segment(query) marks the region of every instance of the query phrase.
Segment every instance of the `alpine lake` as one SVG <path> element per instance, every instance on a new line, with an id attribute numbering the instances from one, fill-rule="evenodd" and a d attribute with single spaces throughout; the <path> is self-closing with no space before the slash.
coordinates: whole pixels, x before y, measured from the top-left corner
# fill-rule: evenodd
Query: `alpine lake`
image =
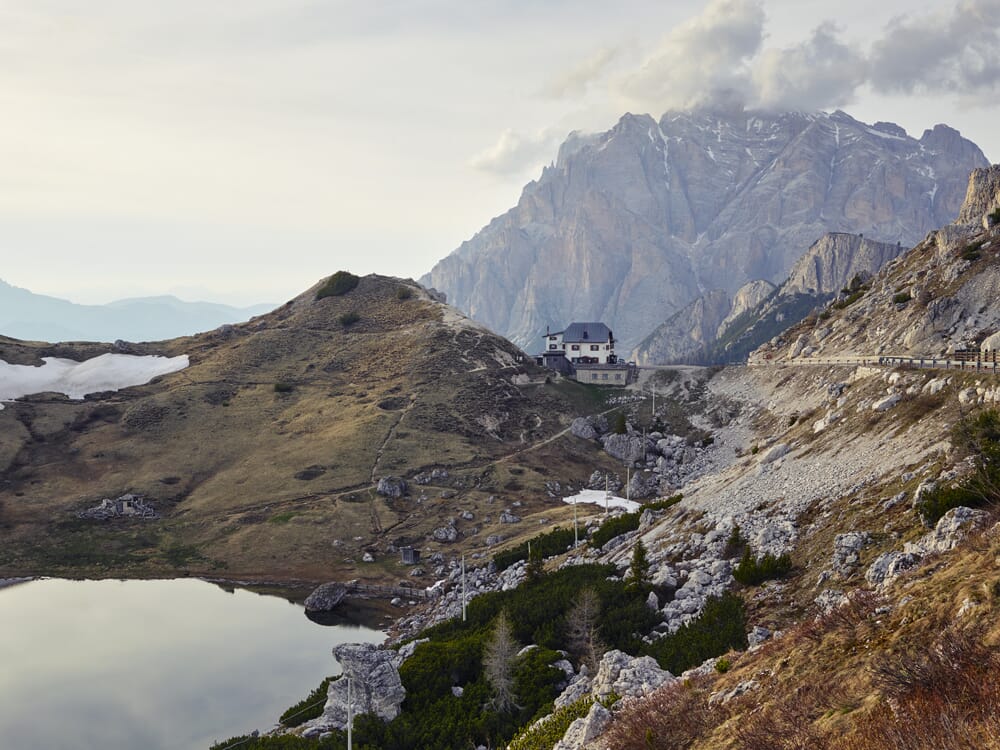
<path id="1" fill-rule="evenodd" d="M 232 736 L 273 728 L 282 712 L 306 696 L 326 677 L 341 672 L 331 653 L 334 644 L 354 642 L 382 643 L 386 635 L 376 628 L 385 623 L 385 613 L 368 601 L 348 601 L 323 625 L 308 619 L 300 602 L 308 592 L 272 591 L 268 593 L 193 579 L 149 580 L 84 580 L 37 579 L 0 586 L 0 747 L 22 750 L 203 750 Z"/>

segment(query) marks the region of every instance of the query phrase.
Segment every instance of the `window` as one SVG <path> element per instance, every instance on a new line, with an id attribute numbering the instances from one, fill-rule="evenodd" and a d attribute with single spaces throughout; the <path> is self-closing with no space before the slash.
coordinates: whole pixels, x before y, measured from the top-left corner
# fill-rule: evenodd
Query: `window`
<path id="1" fill-rule="evenodd" d="M 593 351 L 598 351 L 600 350 L 600 346 L 595 344 L 591 344 L 590 346 L 590 350 Z"/>
<path id="2" fill-rule="evenodd" d="M 608 373 L 603 373 L 602 375 L 602 379 L 604 380 L 608 380 Z"/>
<path id="3" fill-rule="evenodd" d="M 620 373 L 616 373 L 615 376 L 615 380 L 621 380 L 621 375 Z"/>
<path id="4" fill-rule="evenodd" d="M 610 345 L 605 345 L 605 350 L 608 351 L 612 348 L 611 347 Z"/>
<path id="5" fill-rule="evenodd" d="M 555 350 L 558 348 L 556 344 L 550 344 L 549 346 L 549 350 Z"/>
<path id="6" fill-rule="evenodd" d="M 580 348 L 579 345 L 573 344 L 575 345 L 571 345 L 571 350 L 575 351 L 579 351 Z"/>
<path id="7" fill-rule="evenodd" d="M 597 380 L 598 378 L 598 374 L 596 373 L 592 373 L 592 380 Z"/>
<path id="8" fill-rule="evenodd" d="M 549 341 L 558 341 L 557 336 L 549 336 Z"/>

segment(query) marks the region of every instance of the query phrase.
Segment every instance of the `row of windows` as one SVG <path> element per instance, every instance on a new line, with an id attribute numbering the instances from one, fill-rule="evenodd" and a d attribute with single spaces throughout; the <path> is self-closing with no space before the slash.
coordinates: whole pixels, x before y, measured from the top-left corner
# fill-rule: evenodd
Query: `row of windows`
<path id="1" fill-rule="evenodd" d="M 600 351 L 600 345 L 590 345 L 589 350 L 592 351 Z M 578 351 L 581 349 L 579 345 L 574 344 L 570 347 L 572 351 Z M 560 347 L 556 344 L 549 344 L 549 350 L 556 350 Z M 611 345 L 605 345 L 604 348 L 607 352 L 611 350 Z"/>
<path id="2" fill-rule="evenodd" d="M 609 373 L 600 373 L 600 378 L 599 377 L 599 373 L 594 372 L 591 378 L 593 380 L 603 379 L 601 380 L 609 380 Z M 614 373 L 614 379 L 620 381 L 622 377 L 621 373 Z"/>

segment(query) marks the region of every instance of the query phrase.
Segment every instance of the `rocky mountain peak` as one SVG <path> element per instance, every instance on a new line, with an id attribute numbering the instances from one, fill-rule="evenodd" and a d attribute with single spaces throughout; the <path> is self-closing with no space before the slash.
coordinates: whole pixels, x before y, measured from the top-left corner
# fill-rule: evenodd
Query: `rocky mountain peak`
<path id="1" fill-rule="evenodd" d="M 1000 209 L 1000 165 L 994 165 L 987 168 L 977 169 L 971 173 L 965 198 L 958 216 L 957 224 L 981 224 L 985 229 L 993 225 L 1000 224 L 1000 218 L 994 214 Z"/>
<path id="2" fill-rule="evenodd" d="M 881 241 L 912 246 L 932 229 L 953 220 L 961 205 L 969 171 L 988 164 L 979 149 L 952 129 L 939 125 L 918 141 L 892 123 L 865 124 L 844 113 L 759 112 L 735 110 L 668 112 L 658 120 L 643 114 L 625 114 L 613 128 L 597 135 L 572 134 L 563 145 L 556 162 L 525 187 L 517 206 L 493 221 L 422 277 L 422 284 L 442 290 L 455 306 L 521 346 L 530 348 L 546 325 L 558 328 L 573 320 L 601 320 L 614 329 L 624 349 L 634 347 L 655 328 L 708 290 L 721 289 L 731 296 L 752 279 L 781 283 L 804 250 L 825 232 L 861 233 Z"/>

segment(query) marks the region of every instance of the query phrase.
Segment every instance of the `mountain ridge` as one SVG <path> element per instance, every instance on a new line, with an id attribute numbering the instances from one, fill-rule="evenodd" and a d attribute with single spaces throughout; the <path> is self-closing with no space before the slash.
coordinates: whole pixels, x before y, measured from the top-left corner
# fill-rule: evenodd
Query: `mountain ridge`
<path id="1" fill-rule="evenodd" d="M 558 159 L 524 188 L 517 206 L 492 221 L 421 278 L 421 283 L 444 291 L 451 303 L 527 349 L 547 325 L 558 328 L 573 320 L 602 320 L 611 326 L 625 351 L 637 345 L 656 325 L 708 290 L 723 289 L 731 295 L 754 278 L 780 284 L 804 250 L 827 231 L 855 232 L 911 246 L 931 230 L 952 220 L 960 208 L 971 169 L 988 164 L 978 147 L 947 126 L 939 125 L 915 139 L 891 123 L 869 126 L 840 113 L 667 113 L 658 121 L 647 115 L 625 114 L 613 128 L 598 135 L 572 135 L 560 149 Z"/>

